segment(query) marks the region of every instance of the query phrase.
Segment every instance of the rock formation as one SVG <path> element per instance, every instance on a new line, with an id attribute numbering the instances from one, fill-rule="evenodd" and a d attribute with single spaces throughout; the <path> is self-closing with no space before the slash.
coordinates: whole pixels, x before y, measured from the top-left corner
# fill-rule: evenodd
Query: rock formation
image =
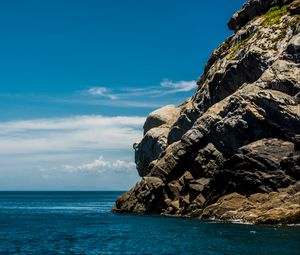
<path id="1" fill-rule="evenodd" d="M 118 198 L 114 210 L 121 212 L 170 215 L 227 220 L 241 220 L 258 223 L 300 223 L 300 64 L 300 0 L 250 0 L 231 19 L 227 25 L 235 33 L 214 51 L 208 61 L 203 73 L 198 82 L 198 87 L 193 97 L 179 106 L 168 106 L 151 113 L 144 126 L 144 137 L 141 142 L 134 145 L 137 168 L 142 178 L 131 190 Z"/>

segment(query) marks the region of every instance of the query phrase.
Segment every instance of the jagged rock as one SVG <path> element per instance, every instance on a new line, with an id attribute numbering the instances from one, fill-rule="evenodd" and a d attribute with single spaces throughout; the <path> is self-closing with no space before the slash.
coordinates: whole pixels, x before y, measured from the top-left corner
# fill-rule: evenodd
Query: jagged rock
<path id="1" fill-rule="evenodd" d="M 200 194 L 193 200 L 192 205 L 196 205 L 196 208 L 200 208 L 205 204 L 206 200 L 202 194 Z"/>
<path id="2" fill-rule="evenodd" d="M 175 180 L 173 181 L 168 184 L 169 192 L 170 195 L 173 200 L 179 199 L 180 194 L 182 190 L 182 185 L 178 182 L 180 181 Z"/>
<path id="3" fill-rule="evenodd" d="M 213 172 L 217 167 L 219 165 L 224 161 L 224 158 L 221 152 L 218 151 L 212 143 L 209 143 L 208 145 L 203 148 L 200 149 L 197 154 L 194 160 L 194 162 L 192 166 L 192 172 L 195 177 L 203 177 L 203 176 L 207 177 L 211 177 L 211 176 Z"/>
<path id="4" fill-rule="evenodd" d="M 171 206 L 176 210 L 179 210 L 180 209 L 180 205 L 179 200 L 174 200 L 176 201 L 171 202 Z"/>
<path id="5" fill-rule="evenodd" d="M 179 183 L 182 185 L 188 184 L 192 179 L 193 181 L 193 177 L 189 171 L 186 171 L 179 179 Z"/>
<path id="6" fill-rule="evenodd" d="M 205 188 L 207 188 L 207 185 L 208 187 L 211 180 L 207 178 L 201 178 L 199 179 L 198 179 L 190 181 L 189 185 L 188 186 L 188 190 L 190 193 L 194 193 L 199 194 L 199 193 L 204 191 Z"/>
<path id="7" fill-rule="evenodd" d="M 193 96 L 178 107 L 170 106 L 151 113 L 144 126 L 145 135 L 141 142 L 134 145 L 137 168 L 141 176 L 147 176 L 132 189 L 117 200 L 115 210 L 119 211 L 139 213 L 150 213 L 229 220 L 240 219 L 256 223 L 300 223 L 299 211 L 300 149 L 300 86 L 299 41 L 300 25 L 298 11 L 299 0 L 251 0 L 229 21 L 229 27 L 236 32 L 213 52 L 198 82 L 199 86 Z"/>
<path id="8" fill-rule="evenodd" d="M 199 194 L 190 204 L 186 209 L 185 211 L 185 215 L 191 217 L 200 217 L 202 215 L 203 211 L 203 209 L 202 209 L 204 206 L 206 201 L 205 197 L 201 194 Z"/>
<path id="9" fill-rule="evenodd" d="M 190 183 L 188 187 L 189 189 L 189 190 L 200 193 L 201 192 L 203 191 L 204 187 L 205 186 L 197 183 L 191 183 L 191 185 Z"/>
<path id="10" fill-rule="evenodd" d="M 254 18 L 266 12 L 273 6 L 281 6 L 290 2 L 292 2 L 292 0 L 250 0 L 249 2 L 244 5 L 242 9 L 233 15 L 228 24 L 229 29 L 236 31 L 246 24 Z"/>

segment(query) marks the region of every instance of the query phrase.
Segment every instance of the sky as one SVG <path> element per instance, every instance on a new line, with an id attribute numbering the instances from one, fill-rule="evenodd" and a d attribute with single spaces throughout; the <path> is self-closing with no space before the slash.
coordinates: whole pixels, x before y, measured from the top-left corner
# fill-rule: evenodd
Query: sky
<path id="1" fill-rule="evenodd" d="M 192 96 L 196 87 L 196 81 L 201 74 L 207 60 L 214 49 L 233 33 L 226 26 L 232 14 L 242 6 L 245 0 L 212 0 L 208 1 L 186 0 L 45 0 L 13 0 L 0 2 L 0 190 L 126 190 L 140 179 L 135 168 L 132 144 L 142 138 L 142 127 L 147 115 L 152 111 L 167 104 L 178 104 Z"/>

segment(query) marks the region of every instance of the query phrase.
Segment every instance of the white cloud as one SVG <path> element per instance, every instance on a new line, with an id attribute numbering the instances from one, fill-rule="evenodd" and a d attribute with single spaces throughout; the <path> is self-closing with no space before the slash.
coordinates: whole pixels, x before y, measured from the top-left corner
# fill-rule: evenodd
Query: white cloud
<path id="1" fill-rule="evenodd" d="M 94 172 L 101 173 L 106 172 L 131 171 L 135 169 L 135 163 L 128 161 L 119 160 L 113 161 L 109 161 L 104 159 L 103 156 L 98 157 L 100 158 L 94 160 L 94 161 L 75 166 L 73 165 L 63 165 L 61 169 L 65 172 L 73 173 L 82 172 Z"/>
<path id="2" fill-rule="evenodd" d="M 196 81 L 182 81 L 174 82 L 171 80 L 166 79 L 162 81 L 160 85 L 163 87 L 168 88 L 170 88 L 172 93 L 183 92 L 191 91 L 197 87 Z"/>
<path id="3" fill-rule="evenodd" d="M 128 102 L 124 105 L 131 106 L 128 101 L 120 101 L 124 99 L 140 97 L 149 98 L 165 96 L 165 95 L 183 92 L 189 92 L 197 87 L 196 80 L 188 81 L 183 81 L 185 80 L 175 82 L 168 79 L 164 79 L 160 84 L 160 86 L 145 87 L 135 88 L 126 88 L 111 90 L 107 88 L 103 87 L 94 87 L 87 90 L 87 94 L 94 96 L 108 97 L 112 100 L 120 99 L 119 102 Z"/>
<path id="4" fill-rule="evenodd" d="M 99 150 L 119 150 L 131 148 L 133 143 L 141 138 L 142 133 L 141 129 L 146 117 L 138 117 L 118 116 L 114 117 L 94 116 L 74 116 L 76 117 L 45 119 L 20 120 L 0 122 L 0 156 L 6 155 L 27 154 L 68 153 L 76 151 Z"/>
<path id="5" fill-rule="evenodd" d="M 94 87 L 87 90 L 88 94 L 95 96 L 99 96 L 106 97 L 112 100 L 114 100 L 118 99 L 118 97 L 112 94 L 110 94 L 108 89 L 104 87 Z"/>

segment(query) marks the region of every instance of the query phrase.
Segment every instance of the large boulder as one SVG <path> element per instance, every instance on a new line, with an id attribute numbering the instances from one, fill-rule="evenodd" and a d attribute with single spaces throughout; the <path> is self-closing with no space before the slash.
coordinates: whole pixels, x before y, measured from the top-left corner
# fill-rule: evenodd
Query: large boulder
<path id="1" fill-rule="evenodd" d="M 135 152 L 135 161 L 139 175 L 142 177 L 147 175 L 150 170 L 150 164 L 157 159 L 158 159 L 162 152 L 166 149 L 167 145 L 167 140 L 170 128 L 174 123 L 177 119 L 181 111 L 181 107 L 177 107 L 174 105 L 169 105 L 154 111 L 149 114 L 144 125 L 144 138 L 140 142 L 133 145 Z"/>
<path id="2" fill-rule="evenodd" d="M 149 170 L 150 163 L 158 159 L 162 152 L 166 149 L 167 145 L 167 136 L 169 131 L 169 127 L 155 127 L 148 131 L 143 138 L 141 142 L 134 144 L 135 156 L 135 161 L 138 172 L 141 177 L 145 176 L 149 173 L 150 169 Z"/>
<path id="3" fill-rule="evenodd" d="M 178 107 L 174 105 L 168 105 L 166 106 L 161 108 L 154 111 L 150 113 L 146 120 L 143 129 L 144 127 L 144 135 L 151 129 L 157 127 L 164 126 L 162 125 L 169 127 L 176 121 L 179 116 L 181 110 L 180 107 Z"/>

